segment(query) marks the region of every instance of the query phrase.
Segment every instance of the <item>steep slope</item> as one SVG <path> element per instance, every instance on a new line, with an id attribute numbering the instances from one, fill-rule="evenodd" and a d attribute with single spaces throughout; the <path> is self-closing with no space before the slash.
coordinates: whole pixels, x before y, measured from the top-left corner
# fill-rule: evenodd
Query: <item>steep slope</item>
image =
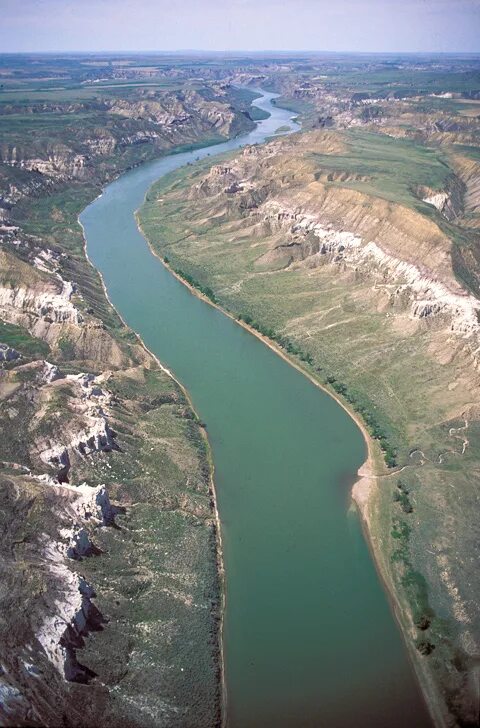
<path id="1" fill-rule="evenodd" d="M 188 87 L 178 91 L 118 94 L 108 101 L 7 105 L 0 106 L 0 184 L 0 542 L 2 580 L 0 634 L 0 721 L 4 725 L 126 725 L 211 726 L 221 722 L 222 703 L 220 637 L 220 568 L 210 463 L 205 434 L 183 391 L 120 320 L 106 299 L 99 277 L 87 260 L 77 215 L 109 179 L 136 163 L 182 144 L 209 143 L 253 125 L 224 90 L 208 89 L 208 99 Z"/>

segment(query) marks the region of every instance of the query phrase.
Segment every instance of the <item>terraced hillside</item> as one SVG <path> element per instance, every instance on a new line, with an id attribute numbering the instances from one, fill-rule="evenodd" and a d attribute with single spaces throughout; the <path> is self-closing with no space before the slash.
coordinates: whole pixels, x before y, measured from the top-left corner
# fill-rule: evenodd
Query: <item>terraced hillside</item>
<path id="1" fill-rule="evenodd" d="M 480 629 L 478 562 L 478 514 L 480 399 L 478 368 L 480 301 L 466 289 L 465 278 L 474 282 L 478 273 L 473 253 L 477 246 L 475 206 L 467 185 L 475 196 L 475 161 L 466 162 L 461 148 L 437 147 L 353 128 L 303 133 L 255 147 L 164 178 L 152 188 L 140 215 L 140 223 L 154 250 L 175 270 L 234 316 L 264 336 L 349 407 L 362 422 L 370 440 L 370 458 L 353 493 L 362 512 L 381 573 L 393 595 L 397 613 L 438 725 L 476 725 L 478 716 L 478 672 Z"/>

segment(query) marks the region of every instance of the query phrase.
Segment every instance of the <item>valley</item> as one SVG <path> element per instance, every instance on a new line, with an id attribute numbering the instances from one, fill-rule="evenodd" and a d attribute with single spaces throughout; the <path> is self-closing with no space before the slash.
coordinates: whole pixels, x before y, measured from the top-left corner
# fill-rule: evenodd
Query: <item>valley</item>
<path id="1" fill-rule="evenodd" d="M 475 594 L 479 588 L 473 572 L 478 531 L 470 516 L 477 503 L 476 431 L 478 427 L 478 299 L 474 296 L 476 267 L 471 264 L 476 246 L 476 218 L 464 175 L 456 174 L 467 162 L 449 137 L 434 147 L 375 129 L 315 130 L 268 143 L 261 149 L 254 146 L 194 170 L 183 170 L 152 187 L 139 221 L 154 250 L 181 276 L 193 281 L 220 307 L 258 333 L 335 396 L 363 422 L 370 444 L 370 460 L 354 490 L 382 576 L 395 597 L 399 616 L 422 683 L 440 722 L 451 720 L 474 725 L 478 707 L 476 685 L 479 617 Z"/>
<path id="2" fill-rule="evenodd" d="M 338 406 L 306 381 L 318 384 L 351 413 L 366 437 L 369 456 L 353 489 L 369 543 L 436 725 L 475 725 L 478 715 L 479 587 L 475 566 L 478 555 L 478 365 L 479 74 L 477 58 L 405 59 L 255 55 L 223 59 L 143 56 L 135 59 L 0 57 L 0 381 L 2 565 L 1 719 L 5 725 L 53 725 L 61 709 L 64 724 L 187 725 L 245 724 L 261 710 L 252 687 L 242 716 L 233 686 L 224 696 L 224 652 L 228 675 L 249 675 L 248 654 L 234 657 L 242 610 L 261 582 L 235 592 L 234 544 L 250 527 L 262 550 L 261 530 L 272 507 L 280 523 L 298 507 L 298 531 L 306 543 L 297 563 L 318 562 L 328 574 L 334 557 L 321 561 L 307 539 L 317 531 L 300 504 L 290 505 L 296 457 L 309 462 L 305 483 L 313 483 L 327 463 L 302 417 L 314 401 L 336 422 Z M 286 392 L 298 391 L 298 449 L 276 475 L 254 456 L 247 480 L 276 478 L 287 508 L 282 516 L 266 490 L 254 521 L 252 500 L 238 516 L 241 475 L 258 443 L 245 439 L 249 407 L 229 436 L 242 447 L 222 451 L 231 419 L 214 401 L 216 384 L 202 384 L 208 361 L 177 342 L 180 331 L 192 343 L 199 330 L 212 347 L 207 327 L 217 328 L 241 358 L 238 325 L 216 323 L 190 295 L 167 268 L 282 355 L 307 377 L 277 371 Z M 419 725 L 429 724 L 388 608 L 363 543 L 356 552 L 362 579 L 357 583 L 392 642 L 390 651 L 375 648 L 377 669 L 402 675 L 383 705 L 365 700 L 364 725 L 371 724 L 373 706 L 391 721 L 409 700 Z M 97 234 L 94 255 L 76 218 L 118 176 L 119 193 L 137 171 L 140 183 L 131 212 L 112 207 Z M 364 455 L 358 431 L 346 415 L 329 447 L 338 454 L 344 436 L 348 491 Z M 121 248 L 146 189 L 162 175 L 148 192 L 137 220 L 153 251 L 167 266 L 152 267 L 151 252 Z M 216 375 L 226 404 L 238 371 L 234 356 Z M 257 409 L 279 363 L 266 357 L 264 386 L 256 394 Z M 329 506 L 343 530 L 350 497 Z M 360 641 L 362 611 L 360 607 L 344 646 Z M 279 399 L 273 395 L 262 404 L 263 433 Z M 278 426 L 265 448 L 296 439 Z M 265 667 L 264 689 L 278 695 L 278 676 Z M 314 680 L 318 650 L 302 655 Z M 115 193 L 115 182 L 97 201 L 100 210 Z M 333 494 L 342 478 L 329 472 L 325 477 Z M 145 284 L 131 288 L 136 264 Z M 80 713 L 75 706 L 88 693 L 88 709 Z M 248 406 L 253 380 L 240 396 Z M 227 618 L 221 644 L 226 580 Z M 252 341 L 252 362 L 264 360 Z M 341 662 L 339 639 L 330 655 Z M 324 497 L 302 489 L 305 499 Z M 236 517 L 240 531 L 229 540 Z M 167 308 L 181 296 L 180 310 Z M 328 609 L 319 592 L 318 610 Z M 311 721 L 319 720 L 313 699 Z"/>

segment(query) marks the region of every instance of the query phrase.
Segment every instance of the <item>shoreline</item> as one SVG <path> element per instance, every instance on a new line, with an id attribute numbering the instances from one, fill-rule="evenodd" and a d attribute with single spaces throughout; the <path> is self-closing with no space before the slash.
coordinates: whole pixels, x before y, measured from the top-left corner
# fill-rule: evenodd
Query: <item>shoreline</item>
<path id="1" fill-rule="evenodd" d="M 352 499 L 354 489 L 357 483 L 367 479 L 381 477 L 390 473 L 377 474 L 373 472 L 374 464 L 374 441 L 357 412 L 347 406 L 339 397 L 337 393 L 329 389 L 321 383 L 299 363 L 292 359 L 276 344 L 270 339 L 235 316 L 217 303 L 215 303 L 179 275 L 155 250 L 143 230 L 136 210 L 135 217 L 138 228 L 152 253 L 175 278 L 190 290 L 190 292 L 206 303 L 215 308 L 238 325 L 260 340 L 285 361 L 300 372 L 316 386 L 337 402 L 357 425 L 361 431 L 366 445 L 367 457 L 357 471 L 358 478 L 352 486 Z"/>
<path id="2" fill-rule="evenodd" d="M 219 724 L 221 728 L 225 728 L 226 724 L 227 686 L 226 688 L 223 640 L 223 625 L 226 599 L 225 592 L 225 570 L 224 566 L 221 524 L 214 478 L 215 473 L 212 450 L 206 429 L 198 425 L 200 430 L 201 436 L 205 442 L 209 467 L 209 494 L 213 502 L 212 516 L 215 527 L 215 563 L 217 575 L 219 582 L 219 595 L 220 599 L 219 616 L 218 646 L 219 650 L 220 686 L 221 693 L 220 704 L 221 715 Z M 147 346 L 139 334 L 127 324 L 110 299 L 103 275 L 93 264 L 88 255 L 86 233 L 79 214 L 77 220 L 82 230 L 84 254 L 88 263 L 99 276 L 104 294 L 106 299 L 125 327 L 133 333 L 140 346 L 156 363 L 163 372 L 173 380 L 182 392 L 191 410 L 199 422 L 199 418 L 187 389 Z M 95 199 L 102 197 L 102 191 Z"/>
<path id="3" fill-rule="evenodd" d="M 358 469 L 350 492 L 352 504 L 357 511 L 360 518 L 360 524 L 378 576 L 386 594 L 394 618 L 398 625 L 424 701 L 431 716 L 437 719 L 444 716 L 432 708 L 438 705 L 438 701 L 434 700 L 436 694 L 431 680 L 419 661 L 414 648 L 407 640 L 409 624 L 407 619 L 402 619 L 402 615 L 406 613 L 400 600 L 396 598 L 393 582 L 376 551 L 375 541 L 371 533 L 371 524 L 368 511 L 374 495 L 378 490 L 378 478 L 395 474 L 387 472 L 382 458 L 382 469 L 378 465 L 380 452 L 359 414 L 348 406 L 333 389 L 333 392 L 316 379 L 314 375 L 287 354 L 274 342 L 208 298 L 174 271 L 155 250 L 142 228 L 139 218 L 139 211 L 143 205 L 153 182 L 147 190 L 140 206 L 134 213 L 136 224 L 150 251 L 177 280 L 189 289 L 192 294 L 213 307 L 260 340 L 276 354 L 306 377 L 314 385 L 331 397 L 349 415 L 361 432 L 366 446 L 366 459 Z M 210 468 L 210 484 L 209 489 L 213 502 L 213 513 L 216 530 L 216 561 L 220 590 L 220 612 L 218 644 L 220 653 L 219 665 L 221 674 L 221 718 L 220 725 L 224 728 L 226 724 L 227 688 L 225 676 L 224 643 L 224 617 L 226 602 L 225 568 L 223 557 L 222 530 L 214 478 L 215 472 L 211 447 L 206 430 L 201 427 L 207 450 L 207 456 Z M 149 350 L 138 333 L 129 327 L 110 300 L 102 274 L 92 263 L 88 256 L 85 233 L 82 223 L 78 220 L 83 232 L 85 258 L 99 275 L 106 298 L 124 325 L 132 331 L 140 345 L 156 362 L 163 372 L 172 378 L 180 388 L 193 412 L 198 417 L 187 390 L 168 368 L 163 365 L 156 355 Z M 165 153 L 165 157 L 174 154 L 175 150 Z M 440 725 L 444 725 L 444 721 L 435 720 Z M 216 142 L 205 146 L 216 146 Z M 109 179 L 107 185 L 114 181 Z M 97 197 L 102 197 L 103 191 Z"/>
<path id="4" fill-rule="evenodd" d="M 155 249 L 142 228 L 137 210 L 135 214 L 137 225 L 151 252 L 174 277 L 199 299 L 211 306 L 253 335 L 290 365 L 296 369 L 313 384 L 335 400 L 356 424 L 361 432 L 366 446 L 367 456 L 356 473 L 356 478 L 351 487 L 351 502 L 358 514 L 362 531 L 379 579 L 385 592 L 391 611 L 400 631 L 410 663 L 419 686 L 421 696 L 434 725 L 442 728 L 447 725 L 435 685 L 430 675 L 424 668 L 416 653 L 415 649 L 407 638 L 409 626 L 401 600 L 397 598 L 393 583 L 376 550 L 375 540 L 371 532 L 371 523 L 368 511 L 372 498 L 378 487 L 378 479 L 396 473 L 378 472 L 375 462 L 380 456 L 380 452 L 376 452 L 374 441 L 358 413 L 348 407 L 335 392 L 330 391 L 302 366 L 291 358 L 274 342 L 211 300 L 172 269 Z"/>
<path id="5" fill-rule="evenodd" d="M 219 515 L 217 495 L 214 477 L 215 471 L 212 450 L 206 429 L 200 426 L 201 435 L 205 442 L 210 473 L 209 484 L 209 494 L 213 502 L 212 514 L 215 527 L 215 564 L 219 589 L 219 615 L 218 648 L 219 654 L 218 665 L 220 672 L 220 728 L 226 728 L 227 712 L 227 686 L 225 676 L 224 643 L 224 620 L 226 597 L 225 569 L 224 565 L 221 520 Z M 183 393 L 188 404 L 198 421 L 200 420 L 187 390 L 175 376 L 146 345 L 140 335 L 128 325 L 111 300 L 102 273 L 93 263 L 89 257 L 85 229 L 80 219 L 81 213 L 98 199 L 102 197 L 106 187 L 121 177 L 125 173 L 146 163 L 155 161 L 160 158 L 181 153 L 188 151 L 179 146 L 172 149 L 157 157 L 132 164 L 128 168 L 106 180 L 100 191 L 77 215 L 77 222 L 82 231 L 83 247 L 84 256 L 89 266 L 98 274 L 104 295 L 108 303 L 124 326 L 133 333 L 140 346 L 157 364 L 162 371 L 174 381 Z M 212 141 L 207 140 L 206 144 L 199 142 L 197 147 L 193 145 L 191 151 L 208 147 L 214 147 L 222 143 L 222 140 Z M 142 236 L 149 246 L 148 240 L 141 229 L 135 210 L 134 215 L 137 226 Z M 261 93 L 252 100 L 252 105 L 256 98 L 261 98 Z M 227 140 L 234 139 L 241 135 L 237 134 Z M 253 122 L 256 127 L 258 122 Z"/>

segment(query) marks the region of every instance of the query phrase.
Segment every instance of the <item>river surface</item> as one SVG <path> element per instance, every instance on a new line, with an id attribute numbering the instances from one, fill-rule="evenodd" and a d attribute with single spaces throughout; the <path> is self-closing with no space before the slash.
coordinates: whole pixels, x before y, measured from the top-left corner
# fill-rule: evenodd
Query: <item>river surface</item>
<path id="1" fill-rule="evenodd" d="M 194 296 L 152 255 L 133 218 L 151 184 L 165 174 L 199 158 L 262 141 L 286 123 L 294 128 L 290 112 L 272 106 L 274 95 L 264 91 L 254 104 L 272 114 L 247 135 L 213 147 L 167 156 L 134 169 L 113 182 L 81 215 L 90 259 L 101 272 L 111 300 L 124 319 L 188 389 L 200 418 L 207 423 L 215 467 L 215 480 L 222 530 L 226 576 L 226 605 L 224 637 L 228 727 L 232 728 L 335 727 L 395 728 L 431 725 L 406 650 L 373 564 L 356 514 L 350 509 L 350 490 L 357 470 L 367 455 L 361 433 L 344 409 L 253 336 L 218 311 Z"/>

